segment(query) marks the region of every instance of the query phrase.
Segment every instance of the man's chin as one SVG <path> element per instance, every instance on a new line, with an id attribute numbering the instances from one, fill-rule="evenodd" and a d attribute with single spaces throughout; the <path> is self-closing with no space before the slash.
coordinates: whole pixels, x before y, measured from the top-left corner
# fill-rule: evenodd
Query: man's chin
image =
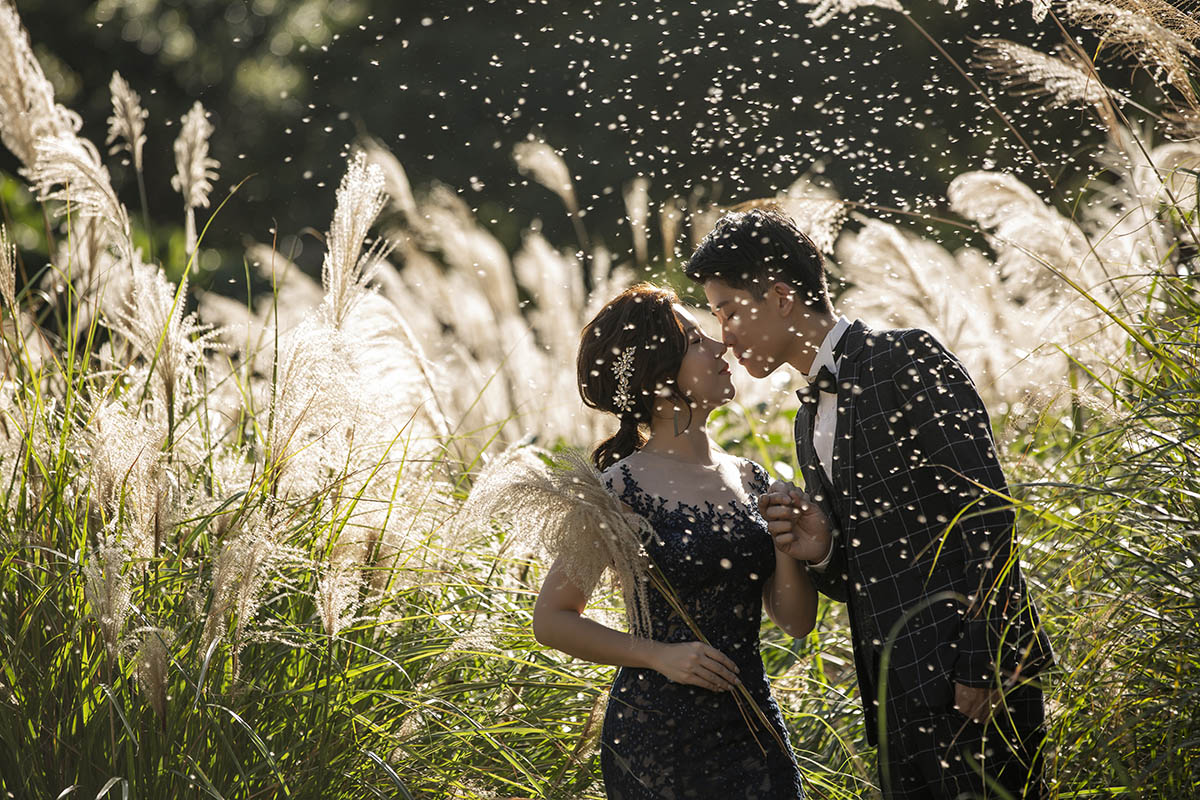
<path id="1" fill-rule="evenodd" d="M 778 365 L 776 364 L 770 364 L 757 360 L 751 360 L 742 364 L 751 377 L 758 379 L 766 378 L 773 372 Z"/>

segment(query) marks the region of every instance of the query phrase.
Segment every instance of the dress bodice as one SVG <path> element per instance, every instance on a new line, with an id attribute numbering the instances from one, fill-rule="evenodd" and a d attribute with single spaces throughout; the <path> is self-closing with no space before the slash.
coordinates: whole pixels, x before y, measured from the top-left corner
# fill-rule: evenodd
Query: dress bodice
<path id="1" fill-rule="evenodd" d="M 757 653 L 763 587 L 775 568 L 774 545 L 757 508 L 757 497 L 768 489 L 769 478 L 761 466 L 742 459 L 741 464 L 748 478 L 740 488 L 744 491 L 722 499 L 687 503 L 645 491 L 628 465 L 620 464 L 606 477 L 610 490 L 634 511 L 648 519 L 654 535 L 644 544 L 656 567 L 674 590 L 684 608 L 712 644 L 737 660 Z M 651 592 L 652 639 L 669 642 L 690 641 L 696 638 L 663 596 Z"/>
<path id="2" fill-rule="evenodd" d="M 720 797 L 732 800 L 797 800 L 805 795 L 780 711 L 772 696 L 759 651 L 763 589 L 775 569 L 775 547 L 756 502 L 770 483 L 764 468 L 741 458 L 720 480 L 705 482 L 691 468 L 674 471 L 667 465 L 637 472 L 621 461 L 604 475 L 609 491 L 650 523 L 645 549 L 686 613 L 712 645 L 739 665 L 739 679 L 773 731 L 742 706 L 740 695 L 672 681 L 652 669 L 623 667 L 614 680 L 603 727 L 602 767 L 608 800 L 649 800 Z M 664 595 L 653 589 L 648 594 L 652 640 L 669 643 L 696 641 L 698 637 Z M 658 492 L 647 489 L 646 482 L 662 488 Z"/>

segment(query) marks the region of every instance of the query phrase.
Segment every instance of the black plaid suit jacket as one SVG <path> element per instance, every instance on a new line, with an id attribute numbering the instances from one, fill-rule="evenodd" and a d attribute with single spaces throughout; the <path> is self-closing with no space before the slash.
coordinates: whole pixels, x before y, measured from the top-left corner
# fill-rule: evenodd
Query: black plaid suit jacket
<path id="1" fill-rule="evenodd" d="M 1051 651 L 1025 587 L 1014 549 L 1014 514 L 1010 504 L 987 489 L 1006 495 L 1009 490 L 998 462 L 989 416 L 963 365 L 929 333 L 918 329 L 872 330 L 857 320 L 845 333 L 834 352 L 843 358 L 838 370 L 837 420 L 830 482 L 821 470 L 811 440 L 818 392 L 815 387 L 800 392 L 802 403 L 796 418 L 797 455 L 806 488 L 833 521 L 836 531 L 832 561 L 824 571 L 809 570 L 820 591 L 850 605 L 857 668 L 872 739 L 875 727 L 874 697 L 879 657 L 890 641 L 888 693 L 901 700 L 899 707 L 943 708 L 953 703 L 953 682 L 976 686 L 995 685 L 997 675 L 1034 674 L 1052 661 Z"/>

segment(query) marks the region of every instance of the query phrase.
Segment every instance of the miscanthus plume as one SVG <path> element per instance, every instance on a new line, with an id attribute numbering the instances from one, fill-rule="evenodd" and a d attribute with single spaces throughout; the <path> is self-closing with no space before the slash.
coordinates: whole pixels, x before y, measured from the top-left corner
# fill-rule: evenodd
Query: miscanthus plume
<path id="1" fill-rule="evenodd" d="M 104 231 L 108 241 L 125 259 L 132 258 L 131 229 L 127 210 L 114 191 L 109 173 L 93 143 L 72 134 L 39 139 L 34 148 L 35 160 L 26 173 L 37 191 L 39 200 L 52 202 L 58 217 L 77 216 L 84 220 L 98 223 Z"/>
<path id="2" fill-rule="evenodd" d="M 174 144 L 174 149 L 177 173 L 172 177 L 171 186 L 182 195 L 184 203 L 187 252 L 192 252 L 197 244 L 197 231 L 195 217 L 195 210 L 202 207 L 206 208 L 210 205 L 209 195 L 212 190 L 212 182 L 216 180 L 219 162 L 209 156 L 208 141 L 213 132 L 213 127 L 207 118 L 207 112 L 198 100 L 183 117 L 181 131 Z"/>
<path id="3" fill-rule="evenodd" d="M 574 184 L 568 167 L 560 154 L 543 141 L 525 141 L 514 146 L 513 157 L 521 172 L 530 176 L 537 182 L 557 195 L 572 215 L 577 215 L 579 209 Z"/>
<path id="4" fill-rule="evenodd" d="M 649 567 L 642 546 L 649 525 L 642 516 L 625 511 L 604 485 L 602 479 L 585 454 L 572 450 L 551 454 L 533 447 L 512 447 L 493 459 L 478 476 L 464 511 L 465 519 L 478 525 L 494 517 L 508 521 L 519 541 L 537 546 L 550 560 L 558 560 L 565 575 L 587 596 L 593 592 L 605 571 L 610 568 L 625 597 L 627 618 L 632 633 L 649 636 L 650 618 L 647 601 Z"/>
<path id="5" fill-rule="evenodd" d="M 165 470 L 163 448 L 167 435 L 165 420 L 129 407 L 123 401 L 113 399 L 103 402 L 91 413 L 81 434 L 77 449 L 88 468 L 83 474 L 88 492 L 100 519 L 112 536 L 117 537 L 142 570 L 155 553 L 169 522 L 171 482 Z"/>
<path id="6" fill-rule="evenodd" d="M 1047 107 L 1064 107 L 1074 105 L 1091 105 L 1106 113 L 1103 106 L 1110 94 L 1092 71 L 1088 69 L 1066 48 L 1061 48 L 1053 55 L 1043 53 L 1033 48 L 1003 39 L 984 39 L 976 50 L 976 61 L 988 71 L 990 77 L 1019 96 L 1045 97 Z M 1113 98 L 1124 99 L 1121 95 L 1112 94 Z"/>
<path id="7" fill-rule="evenodd" d="M 235 528 L 228 532 L 212 567 L 210 598 L 200 642 L 200 652 L 206 655 L 214 644 L 228 635 L 231 645 L 234 681 L 240 672 L 240 652 L 252 632 L 251 628 L 269 578 L 279 564 L 299 556 L 282 541 L 277 532 L 277 523 L 260 508 L 250 511 L 237 522 Z"/>
<path id="8" fill-rule="evenodd" d="M 90 553 L 83 566 L 85 596 L 93 618 L 99 626 L 102 641 L 111 657 L 115 658 L 120 651 L 125 624 L 131 612 L 132 586 L 132 573 L 128 566 L 127 550 L 119 543 L 109 540 Z"/>
<path id="9" fill-rule="evenodd" d="M 197 368 L 202 364 L 205 350 L 212 346 L 214 335 L 210 326 L 200 322 L 194 313 L 185 313 L 187 278 L 178 285 L 173 284 L 159 268 L 137 263 L 134 267 L 125 303 L 110 320 L 112 327 L 129 345 L 132 355 L 138 359 L 140 367 L 135 374 L 143 375 L 159 392 L 158 396 L 168 419 L 168 434 L 173 436 L 175 418 L 186 395 L 197 387 Z"/>
<path id="10" fill-rule="evenodd" d="M 390 249 L 390 245 L 380 237 L 367 247 L 367 237 L 386 201 L 384 173 L 379 165 L 368 160 L 366 152 L 359 150 L 351 160 L 338 188 L 336 210 L 326 239 L 326 254 L 322 270 L 322 279 L 326 294 L 324 309 L 334 327 L 342 327 L 370 279 L 379 261 Z"/>
<path id="11" fill-rule="evenodd" d="M 1065 15 L 1072 22 L 1097 34 L 1102 48 L 1111 48 L 1121 55 L 1136 60 L 1155 80 L 1176 89 L 1192 107 L 1198 103 L 1193 81 L 1195 60 L 1200 54 L 1195 42 L 1200 36 L 1200 24 L 1194 17 L 1161 0 L 1115 0 L 1111 2 L 1097 2 L 1093 0 L 1070 0 L 1065 6 Z"/>
<path id="12" fill-rule="evenodd" d="M 643 177 L 637 177 L 627 185 L 623 194 L 626 210 L 626 214 L 633 237 L 634 254 L 636 263 L 643 266 L 647 263 L 648 247 L 648 229 L 647 225 L 649 214 L 649 180 Z"/>
<path id="13" fill-rule="evenodd" d="M 108 119 L 108 134 L 105 144 L 110 146 L 110 156 L 124 151 L 129 154 L 135 170 L 140 173 L 143 168 L 143 152 L 146 141 L 145 122 L 149 114 L 141 105 L 140 98 L 119 73 L 114 71 L 110 84 L 110 91 L 112 99 L 112 114 Z"/>
<path id="14" fill-rule="evenodd" d="M 32 51 L 29 38 L 13 5 L 8 2 L 0 2 L 0 141 L 29 169 L 37 159 L 36 147 L 39 141 L 74 135 L 83 123 L 77 114 L 56 102 L 53 89 Z"/>
<path id="15" fill-rule="evenodd" d="M 15 312 L 17 308 L 16 303 L 16 251 L 15 244 L 10 240 L 6 227 L 0 224 L 0 293 L 10 313 Z"/>
<path id="16" fill-rule="evenodd" d="M 176 640 L 176 634 L 172 631 L 159 627 L 147 626 L 133 631 L 131 636 L 135 637 L 131 647 L 135 665 L 135 679 L 139 690 L 160 720 L 165 720 L 168 700 L 167 689 L 169 664 L 172 650 Z"/>

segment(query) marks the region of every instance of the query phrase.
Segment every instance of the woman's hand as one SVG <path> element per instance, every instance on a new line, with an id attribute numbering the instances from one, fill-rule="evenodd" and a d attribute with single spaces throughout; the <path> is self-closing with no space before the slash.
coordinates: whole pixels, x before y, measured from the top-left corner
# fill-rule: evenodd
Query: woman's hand
<path id="1" fill-rule="evenodd" d="M 652 668 L 674 682 L 693 685 L 716 691 L 726 691 L 741 683 L 737 675 L 739 668 L 729 657 L 709 645 L 699 642 L 683 642 L 679 643 L 661 643 L 652 662 Z"/>
<path id="2" fill-rule="evenodd" d="M 759 511 L 767 522 L 768 531 L 772 534 L 777 549 L 797 560 L 819 563 L 828 555 L 832 542 L 832 536 L 828 520 L 815 502 L 791 483 L 776 480 L 764 494 L 758 498 Z"/>

